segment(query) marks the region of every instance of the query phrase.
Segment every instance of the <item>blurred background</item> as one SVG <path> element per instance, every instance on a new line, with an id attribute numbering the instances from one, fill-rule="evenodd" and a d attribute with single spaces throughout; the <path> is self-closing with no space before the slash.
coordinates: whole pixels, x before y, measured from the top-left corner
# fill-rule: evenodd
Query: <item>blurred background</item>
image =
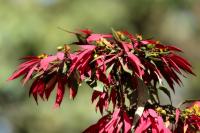
<path id="1" fill-rule="evenodd" d="M 26 55 L 37 55 L 44 52 L 49 53 L 54 53 L 56 47 L 63 44 L 72 42 L 75 38 L 71 35 L 58 29 L 57 26 L 71 31 L 84 28 L 89 28 L 97 32 L 110 32 L 110 28 L 121 29 L 125 29 L 133 33 L 143 34 L 146 38 L 153 37 L 164 43 L 173 44 L 183 49 L 185 52 L 183 56 L 188 59 L 193 65 L 194 71 L 197 75 L 196 77 L 192 76 L 188 76 L 188 78 L 183 78 L 183 86 L 179 87 L 177 85 L 176 93 L 173 97 L 174 104 L 177 104 L 185 99 L 189 99 L 200 98 L 200 90 L 199 86 L 200 78 L 200 27 L 200 1 L 198 0 L 126 0 L 62 0 L 0 0 L 0 133 L 78 133 L 82 131 L 91 124 L 96 122 L 100 116 L 95 110 L 90 100 L 92 91 L 84 85 L 80 88 L 76 99 L 71 102 L 66 95 L 60 109 L 53 109 L 55 95 L 53 95 L 48 102 L 42 102 L 41 100 L 37 106 L 32 97 L 29 100 L 28 93 L 29 85 L 23 87 L 20 83 L 20 80 L 12 81 L 8 82 L 7 79 L 12 73 L 20 62 L 19 58 Z M 167 99 L 164 95 L 162 99 Z"/>

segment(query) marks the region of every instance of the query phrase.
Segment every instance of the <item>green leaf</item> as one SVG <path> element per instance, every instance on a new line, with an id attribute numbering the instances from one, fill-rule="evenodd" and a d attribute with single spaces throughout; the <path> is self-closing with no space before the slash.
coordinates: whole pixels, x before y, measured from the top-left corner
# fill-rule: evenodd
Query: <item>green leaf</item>
<path id="1" fill-rule="evenodd" d="M 142 115 L 145 108 L 145 106 L 149 98 L 148 92 L 148 88 L 147 87 L 144 83 L 144 81 L 139 78 L 137 78 L 138 82 L 137 93 L 138 91 L 138 97 L 137 108 L 134 115 L 133 124 L 132 129 L 134 129 L 138 121 Z"/>
<path id="2" fill-rule="evenodd" d="M 44 74 L 44 73 L 45 72 L 41 71 L 37 73 L 31 78 L 34 79 L 35 79 L 40 76 Z"/>
<path id="3" fill-rule="evenodd" d="M 185 100 L 185 101 L 178 104 L 178 108 L 184 104 L 189 103 L 197 102 L 200 101 L 200 99 L 192 99 L 188 100 Z"/>
<path id="4" fill-rule="evenodd" d="M 120 57 L 119 56 L 119 60 L 124 71 L 130 74 L 131 76 L 133 72 L 131 72 L 133 71 L 129 69 L 126 64 L 123 63 L 123 59 Z"/>
<path id="5" fill-rule="evenodd" d="M 68 71 L 68 67 L 66 63 L 64 63 L 62 74 L 63 72 L 64 74 Z"/>
<path id="6" fill-rule="evenodd" d="M 96 82 L 96 86 L 92 88 L 95 90 L 98 91 L 103 92 L 104 88 L 104 83 L 98 80 Z"/>
<path id="7" fill-rule="evenodd" d="M 113 37 L 114 37 L 116 41 L 121 41 L 120 38 L 117 33 L 113 28 L 111 28 Z"/>
<path id="8" fill-rule="evenodd" d="M 113 64 L 107 68 L 106 73 L 107 78 L 108 77 L 113 68 L 115 64 Z"/>
<path id="9" fill-rule="evenodd" d="M 160 89 L 158 90 L 160 90 L 166 94 L 170 100 L 171 105 L 172 103 L 172 101 L 170 91 L 166 88 L 162 86 L 158 88 Z"/>
<path id="10" fill-rule="evenodd" d="M 106 55 L 102 55 L 98 56 L 91 61 L 90 60 L 90 64 L 101 58 L 105 56 Z"/>

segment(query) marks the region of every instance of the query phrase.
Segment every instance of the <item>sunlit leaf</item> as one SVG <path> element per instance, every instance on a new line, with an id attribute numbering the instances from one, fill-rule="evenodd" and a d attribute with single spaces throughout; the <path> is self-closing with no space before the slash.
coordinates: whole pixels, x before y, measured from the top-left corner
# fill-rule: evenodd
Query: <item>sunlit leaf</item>
<path id="1" fill-rule="evenodd" d="M 142 80 L 138 78 L 138 88 L 137 86 L 138 97 L 137 108 L 134 115 L 133 123 L 132 128 L 136 128 L 135 127 L 138 121 L 142 115 L 145 108 L 146 102 L 147 102 L 149 98 L 148 93 L 148 89 L 147 87 Z"/>
<path id="2" fill-rule="evenodd" d="M 172 103 L 172 101 L 170 91 L 166 88 L 162 86 L 158 88 L 160 89 L 158 90 L 160 90 L 165 93 L 168 97 L 170 101 L 171 105 Z"/>
<path id="3" fill-rule="evenodd" d="M 98 80 L 96 82 L 96 86 L 92 88 L 95 90 L 98 91 L 103 92 L 104 88 L 104 83 Z"/>

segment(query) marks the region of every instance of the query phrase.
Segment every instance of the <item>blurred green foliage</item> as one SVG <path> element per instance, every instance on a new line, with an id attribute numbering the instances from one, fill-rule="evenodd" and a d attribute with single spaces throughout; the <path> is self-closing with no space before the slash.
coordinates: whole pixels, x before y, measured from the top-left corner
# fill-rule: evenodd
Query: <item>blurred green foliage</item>
<path id="1" fill-rule="evenodd" d="M 0 133 L 53 133 L 62 133 L 67 132 L 72 133 L 81 132 L 85 128 L 96 121 L 100 115 L 95 113 L 95 109 L 90 100 L 92 90 L 88 87 L 84 85 L 80 89 L 76 99 L 72 102 L 66 97 L 60 109 L 52 109 L 53 105 L 54 95 L 49 102 L 39 102 L 38 106 L 35 104 L 33 99 L 28 99 L 28 86 L 23 87 L 18 81 L 7 82 L 6 80 L 13 71 L 19 62 L 19 58 L 26 55 L 36 55 L 45 52 L 50 53 L 54 52 L 56 47 L 65 43 L 72 42 L 75 38 L 57 28 L 60 27 L 71 31 L 84 28 L 89 28 L 97 32 L 109 32 L 111 27 L 118 29 L 127 30 L 134 33 L 143 34 L 147 38 L 153 37 L 167 43 L 173 43 L 185 51 L 185 57 L 191 60 L 196 74 L 200 76 L 200 56 L 199 52 L 200 46 L 199 44 L 200 40 L 200 1 L 198 0 L 139 0 L 89 0 L 85 1 L 81 0 L 1 0 L 0 3 L 0 88 Z M 190 76 L 182 83 L 186 85 L 181 88 L 177 87 L 176 97 L 173 98 L 175 104 L 186 98 L 200 98 L 199 76 L 195 77 Z"/>

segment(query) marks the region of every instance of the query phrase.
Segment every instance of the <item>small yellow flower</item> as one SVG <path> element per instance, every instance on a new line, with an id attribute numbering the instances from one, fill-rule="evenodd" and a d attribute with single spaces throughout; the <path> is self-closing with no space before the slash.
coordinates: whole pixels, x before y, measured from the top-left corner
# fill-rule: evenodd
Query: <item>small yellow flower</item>
<path id="1" fill-rule="evenodd" d="M 62 51 L 64 49 L 63 46 L 58 46 L 57 49 L 57 51 Z"/>
<path id="2" fill-rule="evenodd" d="M 37 56 L 37 57 L 41 59 L 47 58 L 48 56 L 48 55 L 44 53 Z"/>
<path id="3" fill-rule="evenodd" d="M 137 39 L 142 40 L 142 38 L 143 40 L 142 35 L 136 35 Z"/>

